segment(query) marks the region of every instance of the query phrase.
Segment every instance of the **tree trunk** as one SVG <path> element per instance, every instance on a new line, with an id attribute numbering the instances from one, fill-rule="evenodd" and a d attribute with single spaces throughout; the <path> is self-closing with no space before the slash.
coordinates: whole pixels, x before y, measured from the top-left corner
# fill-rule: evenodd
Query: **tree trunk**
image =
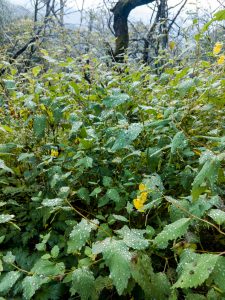
<path id="1" fill-rule="evenodd" d="M 143 5 L 148 4 L 155 1 L 156 0 L 119 0 L 117 3 L 111 10 L 114 15 L 114 22 L 113 27 L 115 32 L 116 40 L 114 55 L 115 60 L 119 62 L 123 62 L 124 60 L 124 55 L 128 47 L 129 42 L 128 23 L 128 17 L 131 11 L 132 10 L 137 7 Z"/>

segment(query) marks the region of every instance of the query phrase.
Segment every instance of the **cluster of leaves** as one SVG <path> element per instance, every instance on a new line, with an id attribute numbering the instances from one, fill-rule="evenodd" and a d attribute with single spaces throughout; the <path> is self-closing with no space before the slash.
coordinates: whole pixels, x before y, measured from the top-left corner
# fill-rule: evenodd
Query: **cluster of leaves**
<path id="1" fill-rule="evenodd" d="M 65 61 L 60 61 L 48 56 L 47 51 L 42 51 L 42 64 L 32 68 L 23 73 L 18 73 L 16 67 L 11 67 L 1 83 L 0 98 L 0 246 L 0 299 L 74 299 L 78 297 L 83 300 L 133 297 L 135 299 L 225 299 L 225 272 L 224 241 L 225 207 L 224 203 L 225 183 L 224 163 L 225 157 L 224 115 L 225 93 L 224 67 L 208 61 L 197 61 L 194 66 L 167 67 L 160 76 L 153 75 L 147 67 L 128 66 L 123 70 L 109 70 L 97 61 L 79 68 L 79 62 L 69 58 Z M 141 198 L 144 187 L 147 191 L 140 211 L 135 208 L 133 200 Z M 88 74 L 91 79 L 88 83 L 83 77 Z"/>

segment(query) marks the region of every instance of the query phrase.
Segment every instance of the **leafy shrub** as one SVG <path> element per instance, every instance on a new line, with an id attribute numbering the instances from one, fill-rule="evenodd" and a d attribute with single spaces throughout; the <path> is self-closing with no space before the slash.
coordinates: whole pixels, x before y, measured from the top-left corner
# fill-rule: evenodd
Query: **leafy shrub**
<path id="1" fill-rule="evenodd" d="M 78 63 L 72 59 L 58 62 L 44 52 L 43 64 L 20 74 L 11 67 L 11 74 L 5 75 L 1 92 L 0 129 L 1 138 L 0 153 L 0 244 L 0 295 L 5 299 L 76 299 L 106 299 L 110 297 L 144 299 L 225 299 L 224 225 L 225 221 L 224 202 L 225 181 L 224 166 L 224 91 L 223 66 L 212 65 L 208 62 L 200 61 L 197 66 L 197 73 L 192 79 L 193 66 L 182 68 L 167 68 L 160 77 L 152 76 L 147 67 L 134 71 L 132 64 L 124 74 L 106 70 L 97 64 L 92 66 L 96 73 L 91 85 L 83 79 Z M 49 69 L 44 72 L 47 63 Z"/>

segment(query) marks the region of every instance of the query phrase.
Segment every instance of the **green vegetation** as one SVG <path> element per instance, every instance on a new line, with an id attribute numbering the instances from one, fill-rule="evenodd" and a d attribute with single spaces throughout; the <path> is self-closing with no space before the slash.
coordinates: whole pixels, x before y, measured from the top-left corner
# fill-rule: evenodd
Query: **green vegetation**
<path id="1" fill-rule="evenodd" d="M 20 65 L 10 64 L 1 81 L 0 94 L 0 245 L 0 299 L 42 299 L 136 299 L 165 300 L 187 299 L 200 300 L 207 299 L 220 300 L 225 299 L 225 259 L 224 255 L 225 219 L 225 172 L 224 168 L 225 154 L 225 82 L 222 44 L 217 44 L 217 49 L 211 49 L 207 57 L 191 60 L 187 58 L 179 63 L 171 59 L 164 67 L 160 75 L 154 74 L 150 67 L 129 62 L 125 65 L 108 68 L 101 60 L 92 60 L 90 64 L 82 65 L 82 57 L 61 59 L 44 50 L 40 51 L 39 63 L 22 71 Z M 84 72 L 90 73 L 91 83 L 84 79 Z"/>

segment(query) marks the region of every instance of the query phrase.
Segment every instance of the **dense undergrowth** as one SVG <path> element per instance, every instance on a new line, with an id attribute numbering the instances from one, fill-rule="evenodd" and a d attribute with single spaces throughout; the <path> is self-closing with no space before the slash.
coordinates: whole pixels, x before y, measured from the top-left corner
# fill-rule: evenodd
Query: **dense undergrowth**
<path id="1" fill-rule="evenodd" d="M 64 61 L 56 60 L 43 51 L 42 64 L 19 73 L 15 66 L 11 66 L 1 82 L 0 111 L 0 212 L 0 299 L 139 299 L 193 299 L 225 299 L 225 259 L 224 255 L 225 217 L 224 193 L 225 189 L 224 158 L 225 142 L 224 125 L 225 81 L 223 64 L 218 65 L 214 56 L 204 61 L 199 60 L 192 65 L 188 62 L 178 67 L 168 66 L 161 75 L 154 75 L 148 67 L 129 64 L 121 73 L 116 68 L 109 70 L 99 61 L 79 68 L 80 62 L 69 58 Z M 84 72 L 90 72 L 91 83 L 84 79 Z"/>

